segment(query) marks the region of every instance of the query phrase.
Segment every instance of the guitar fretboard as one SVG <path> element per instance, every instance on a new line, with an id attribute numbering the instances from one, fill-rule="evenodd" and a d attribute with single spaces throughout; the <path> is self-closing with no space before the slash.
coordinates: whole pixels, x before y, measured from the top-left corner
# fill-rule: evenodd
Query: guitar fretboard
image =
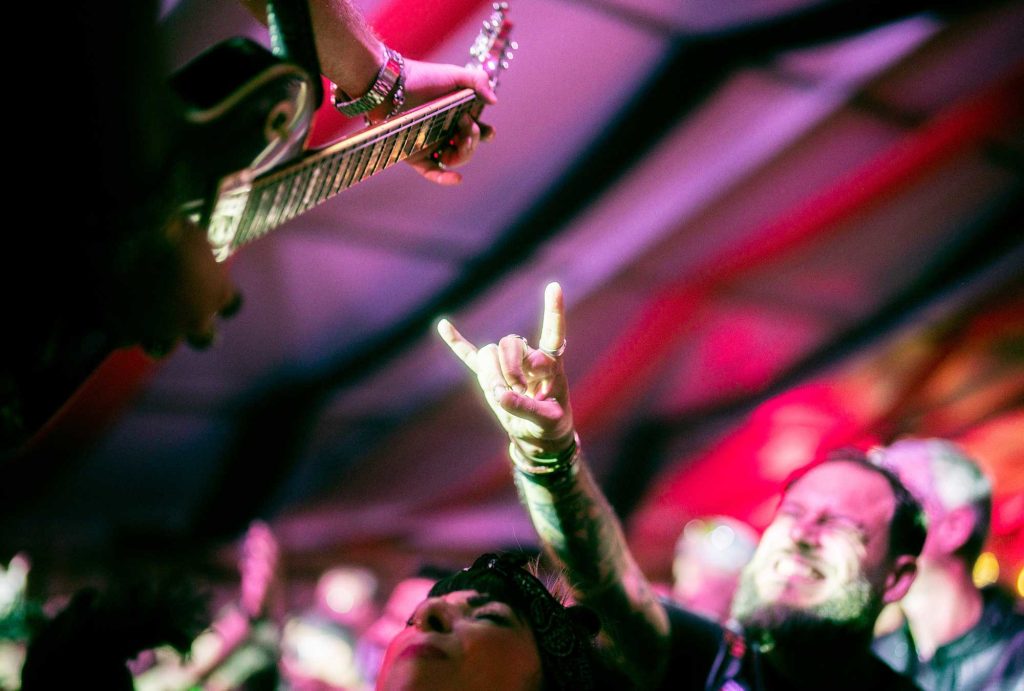
<path id="1" fill-rule="evenodd" d="M 329 199 L 345 189 L 418 152 L 432 147 L 450 135 L 461 116 L 480 104 L 473 91 L 466 89 L 412 110 L 394 119 L 369 128 L 352 136 L 257 177 L 253 182 L 232 247 L 241 246 Z"/>

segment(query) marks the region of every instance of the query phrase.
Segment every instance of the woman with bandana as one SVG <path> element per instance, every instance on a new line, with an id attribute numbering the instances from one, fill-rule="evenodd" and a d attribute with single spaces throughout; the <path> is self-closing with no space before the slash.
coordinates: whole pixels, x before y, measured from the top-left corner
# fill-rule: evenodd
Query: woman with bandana
<path id="1" fill-rule="evenodd" d="M 631 688 L 628 683 L 605 668 L 594 642 L 601 624 L 594 613 L 581 605 L 565 606 L 549 593 L 547 588 L 512 557 L 485 553 L 472 566 L 438 582 L 414 612 L 405 629 L 393 639 L 386 652 L 377 683 L 377 691 L 418 691 L 426 689 L 472 691 L 594 691 Z"/>

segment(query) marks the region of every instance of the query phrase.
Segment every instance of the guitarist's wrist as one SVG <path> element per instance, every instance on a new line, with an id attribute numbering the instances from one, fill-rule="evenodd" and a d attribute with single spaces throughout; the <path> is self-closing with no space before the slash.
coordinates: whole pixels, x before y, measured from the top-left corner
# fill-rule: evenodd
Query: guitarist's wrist
<path id="1" fill-rule="evenodd" d="M 353 97 L 338 84 L 331 83 L 331 99 L 334 106 L 341 114 L 349 117 L 378 111 L 386 118 L 395 113 L 404 101 L 404 80 L 405 70 L 404 59 L 400 54 L 381 43 L 380 51 L 383 55 L 380 66 L 375 76 L 366 88 L 361 91 L 361 95 Z"/>

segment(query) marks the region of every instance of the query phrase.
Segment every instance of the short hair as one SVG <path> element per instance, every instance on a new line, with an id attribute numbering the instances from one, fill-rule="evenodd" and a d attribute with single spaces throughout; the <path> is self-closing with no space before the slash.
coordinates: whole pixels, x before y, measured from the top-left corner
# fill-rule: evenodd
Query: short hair
<path id="1" fill-rule="evenodd" d="M 971 534 L 957 552 L 967 563 L 973 563 L 980 553 L 989 534 L 992 504 L 992 484 L 976 461 L 969 457 L 959 445 L 947 440 L 934 438 L 924 439 L 907 438 L 896 442 L 886 447 L 879 447 L 869 452 L 869 458 L 878 464 L 900 475 L 903 465 L 915 461 L 923 461 L 927 468 L 929 479 L 928 486 L 912 488 L 926 505 L 930 499 L 935 498 L 944 510 L 951 510 L 966 506 L 971 508 L 974 515 L 974 523 Z"/>
<path id="2" fill-rule="evenodd" d="M 918 557 L 923 547 L 927 532 L 927 520 L 921 503 L 910 491 L 895 472 L 888 468 L 875 463 L 862 451 L 851 448 L 842 448 L 828 454 L 823 463 L 846 462 L 880 475 L 887 481 L 894 498 L 894 509 L 889 528 L 888 557 L 893 558 L 903 555 Z M 788 478 L 784 486 L 784 493 L 788 491 L 797 481 L 820 464 L 812 464 L 799 469 Z"/>

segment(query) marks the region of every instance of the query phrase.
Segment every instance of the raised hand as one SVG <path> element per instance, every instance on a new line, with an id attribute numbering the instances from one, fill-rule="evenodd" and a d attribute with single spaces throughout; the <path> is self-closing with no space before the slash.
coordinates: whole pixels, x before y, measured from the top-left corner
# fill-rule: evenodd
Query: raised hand
<path id="1" fill-rule="evenodd" d="M 441 320 L 437 326 L 439 334 L 457 356 L 476 374 L 478 383 L 487 401 L 498 420 L 520 452 L 530 459 L 539 460 L 556 458 L 573 446 L 574 432 L 568 386 L 561 357 L 565 342 L 564 300 L 560 284 L 552 283 L 545 288 L 544 311 L 539 348 L 532 348 L 522 336 L 512 334 L 504 337 L 496 344 L 491 343 L 478 348 L 458 332 L 448 320 Z"/>
<path id="2" fill-rule="evenodd" d="M 239 567 L 241 577 L 240 600 L 243 609 L 250 618 L 255 618 L 265 613 L 279 577 L 280 559 L 279 547 L 276 538 L 268 525 L 262 521 L 256 520 L 251 523 L 244 539 Z"/>
<path id="3" fill-rule="evenodd" d="M 13 556 L 6 567 L 0 562 L 0 616 L 5 617 L 14 615 L 19 603 L 24 600 L 27 580 L 31 567 L 30 561 L 26 555 L 21 552 Z"/>

